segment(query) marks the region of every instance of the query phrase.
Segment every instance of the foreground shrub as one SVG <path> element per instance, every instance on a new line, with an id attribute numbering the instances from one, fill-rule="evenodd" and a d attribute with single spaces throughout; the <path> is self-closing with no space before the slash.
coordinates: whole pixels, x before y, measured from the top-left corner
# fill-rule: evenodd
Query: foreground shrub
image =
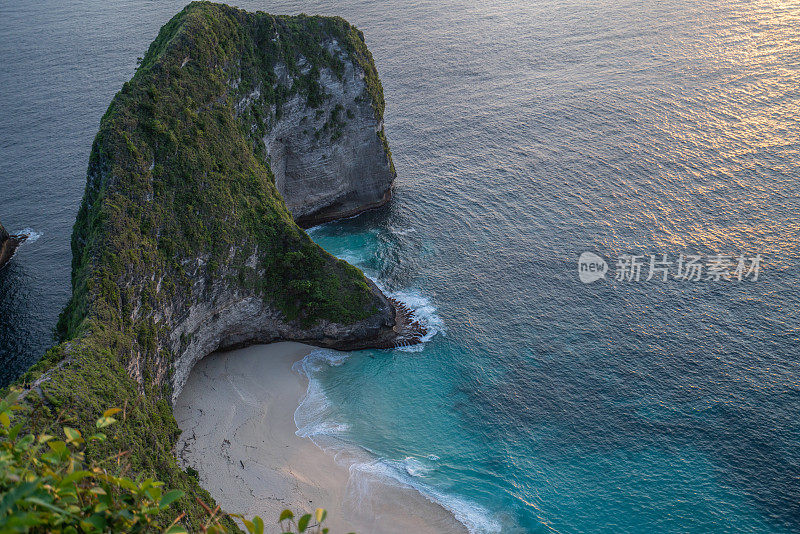
<path id="1" fill-rule="evenodd" d="M 127 478 L 126 452 L 122 451 L 98 461 L 85 462 L 84 450 L 96 442 L 105 442 L 107 437 L 103 430 L 118 421 L 113 417 L 123 410 L 115 408 L 105 411 L 95 424 L 96 432 L 86 437 L 78 429 L 62 426 L 63 436 L 22 434 L 23 423 L 15 423 L 14 414 L 24 408 L 17 403 L 18 392 L 11 392 L 0 404 L 0 533 L 31 532 L 91 533 L 100 532 L 160 532 L 157 516 L 168 510 L 173 503 L 185 495 L 181 490 L 165 491 L 163 483 L 150 478 Z M 226 517 L 238 518 L 250 534 L 262 534 L 265 530 L 264 521 L 258 517 L 248 520 L 239 515 L 225 514 L 218 506 L 213 509 L 198 499 L 208 516 L 201 530 L 209 534 L 230 532 L 220 521 Z M 286 510 L 280 515 L 278 523 L 283 533 L 306 532 L 325 534 L 329 530 L 321 526 L 327 512 L 317 508 L 315 515 L 306 514 L 296 519 L 292 511 Z M 167 534 L 188 533 L 180 521 L 185 514 L 179 514 L 163 532 Z"/>

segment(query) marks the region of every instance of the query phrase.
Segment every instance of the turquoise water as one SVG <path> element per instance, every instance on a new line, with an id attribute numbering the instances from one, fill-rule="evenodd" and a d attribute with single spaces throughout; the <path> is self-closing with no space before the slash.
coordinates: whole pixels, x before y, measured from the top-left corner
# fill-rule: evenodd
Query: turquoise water
<path id="1" fill-rule="evenodd" d="M 422 347 L 390 351 L 365 351 L 344 355 L 329 351 L 316 351 L 301 369 L 314 380 L 295 418 L 301 433 L 336 451 L 364 447 L 372 460 L 356 466 L 355 477 L 364 472 L 411 485 L 454 512 L 473 532 L 640 532 L 781 531 L 795 528 L 791 499 L 797 490 L 791 459 L 798 428 L 790 391 L 798 376 L 788 371 L 766 379 L 771 368 L 797 346 L 787 342 L 785 356 L 756 354 L 762 339 L 730 339 L 730 344 L 746 343 L 752 349 L 739 352 L 712 340 L 727 340 L 716 329 L 736 328 L 725 318 L 709 322 L 708 312 L 725 313 L 727 298 L 747 299 L 742 287 L 722 294 L 714 307 L 707 304 L 693 317 L 674 317 L 691 313 L 693 295 L 676 284 L 669 294 L 654 291 L 655 283 L 636 289 L 614 287 L 591 290 L 577 282 L 576 266 L 531 262 L 529 268 L 496 283 L 513 287 L 489 299 L 480 287 L 451 287 L 438 270 L 454 250 L 437 229 L 413 229 L 396 210 L 314 229 L 310 235 L 330 252 L 361 267 L 394 296 L 410 304 L 435 335 Z M 669 319 L 699 323 L 695 329 L 672 330 Z M 563 288 L 536 287 L 536 294 L 526 294 L 526 284 L 550 285 L 548 277 Z M 626 317 L 619 323 L 610 319 L 615 303 Z M 472 270 L 466 261 L 458 269 L 468 281 Z M 782 401 L 771 397 L 784 388 Z"/>
<path id="2" fill-rule="evenodd" d="M 442 325 L 421 352 L 356 352 L 337 366 L 315 365 L 316 387 L 298 418 L 302 433 L 366 449 L 374 462 L 365 469 L 411 484 L 450 509 L 475 532 L 783 532 L 800 530 L 800 400 L 799 233 L 800 191 L 797 176 L 800 101 L 796 5 L 759 2 L 692 3 L 453 3 L 441 10 L 420 2 L 410 12 L 427 14 L 416 27 L 396 26 L 403 53 L 376 51 L 388 98 L 387 125 L 399 174 L 395 199 L 388 210 L 316 229 L 311 236 L 332 253 L 358 265 L 390 292 L 403 292 L 405 300 Z M 622 254 L 763 254 L 764 269 L 759 280 L 746 282 L 578 282 L 577 257 L 587 250 L 611 259 Z"/>
<path id="3" fill-rule="evenodd" d="M 330 446 L 362 449 L 368 456 L 357 468 L 410 484 L 451 510 L 475 532 L 800 532 L 800 293 L 800 188 L 797 169 L 800 162 L 800 5 L 775 1 L 506 1 L 245 1 L 239 7 L 283 13 L 341 14 L 363 29 L 382 78 L 387 102 L 386 127 L 398 172 L 395 198 L 387 208 L 313 230 L 312 237 L 330 251 L 358 265 L 388 291 L 408 302 L 431 327 L 431 338 L 417 351 L 365 351 L 342 357 L 319 352 L 307 365 L 312 387 L 297 416 L 301 431 Z M 69 230 L 83 190 L 90 146 L 102 113 L 162 25 L 183 5 L 179 1 L 43 2 L 1 3 L 0 184 L 5 192 L 0 219 L 11 231 L 30 227 L 42 237 L 23 246 L 10 266 L 0 271 L 0 376 L 5 383 L 41 355 L 69 291 Z M 765 263 L 757 282 L 579 282 L 576 258 L 586 250 L 611 259 L 623 254 L 762 254 Z"/>

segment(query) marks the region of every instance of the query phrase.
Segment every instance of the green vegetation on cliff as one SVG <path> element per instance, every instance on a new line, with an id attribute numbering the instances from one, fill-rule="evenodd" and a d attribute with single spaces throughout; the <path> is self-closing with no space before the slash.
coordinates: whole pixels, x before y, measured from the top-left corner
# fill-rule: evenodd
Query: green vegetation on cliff
<path id="1" fill-rule="evenodd" d="M 185 515 L 172 511 L 176 517 L 164 530 L 158 527 L 158 515 L 169 513 L 171 505 L 186 494 L 180 490 L 166 490 L 162 481 L 139 477 L 132 479 L 125 475 L 125 469 L 115 469 L 121 474 L 113 474 L 111 467 L 125 463 L 126 451 L 122 450 L 109 457 L 87 461 L 87 453 L 91 452 L 95 444 L 107 442 L 107 430 L 125 416 L 125 411 L 119 408 L 107 409 L 96 421 L 89 435 L 69 426 L 61 427 L 59 435 L 23 433 L 21 424 L 16 423 L 16 412 L 26 408 L 17 402 L 18 393 L 13 391 L 0 401 L 0 517 L 0 532 L 95 533 L 109 532 L 139 533 L 163 530 L 164 534 L 186 534 L 187 530 L 181 522 Z M 291 510 L 284 510 L 277 519 L 282 533 L 287 534 L 297 533 L 324 534 L 329 530 L 321 527 L 327 512 L 318 508 L 314 514 L 304 514 L 296 519 Z M 223 534 L 231 530 L 231 518 L 217 507 L 213 509 L 202 501 L 198 500 L 206 515 L 199 531 L 210 534 Z M 236 514 L 250 534 L 263 534 L 266 523 L 259 517 L 248 519 Z"/>
<path id="2" fill-rule="evenodd" d="M 305 328 L 323 321 L 346 325 L 374 316 L 379 301 L 360 271 L 324 252 L 294 223 L 276 189 L 261 141 L 264 127 L 292 94 L 303 94 L 312 108 L 326 95 L 318 79 L 321 66 L 341 71 L 340 58 L 328 50 L 334 40 L 364 72 L 367 88 L 363 97 L 371 102 L 377 117 L 382 117 L 384 105 L 381 86 L 361 33 L 341 18 L 253 14 L 219 4 L 197 2 L 189 5 L 162 28 L 132 79 L 123 86 L 104 115 L 90 155 L 87 186 L 73 232 L 73 295 L 58 323 L 61 342 L 21 379 L 33 388 L 26 399 L 25 427 L 33 433 L 56 433 L 63 425 L 88 433 L 97 415 L 110 406 L 122 407 L 125 416 L 107 432 L 108 438 L 86 450 L 87 461 L 98 461 L 125 450 L 125 462 L 108 469 L 125 469 L 130 477 L 151 477 L 206 502 L 212 501 L 195 479 L 178 468 L 173 448 L 179 432 L 168 401 L 173 360 L 167 314 L 180 314 L 194 299 L 212 295 L 211 280 L 263 299 L 288 322 Z M 176 503 L 191 530 L 201 529 L 206 513 L 196 499 L 184 496 Z M 280 63 L 297 75 L 291 88 L 280 84 L 274 68 Z M 259 102 L 240 115 L 235 105 L 259 87 Z M 166 526 L 173 518 L 161 513 L 152 524 Z"/>
<path id="3" fill-rule="evenodd" d="M 258 156 L 263 122 L 235 116 L 234 104 L 255 87 L 262 87 L 259 109 L 279 108 L 293 90 L 308 94 L 309 104 L 323 92 L 317 79 L 322 64 L 336 68 L 337 62 L 322 42 L 333 37 L 346 45 L 365 71 L 369 95 L 378 114 L 382 114 L 384 105 L 379 81 L 361 34 L 340 18 L 306 17 L 277 17 L 265 14 L 251 14 L 218 4 L 194 3 L 173 18 L 161 31 L 132 80 L 126 83 L 104 116 L 90 158 L 89 181 L 73 234 L 73 297 L 59 324 L 59 334 L 68 339 L 80 331 L 88 318 L 105 326 L 147 328 L 125 324 L 132 298 L 121 289 L 120 279 L 134 279 L 141 273 L 162 281 L 156 292 L 154 281 L 141 304 L 155 310 L 160 299 L 169 299 L 174 292 L 188 289 L 182 259 L 201 256 L 212 274 L 223 264 L 235 267 L 241 283 L 258 288 L 291 319 L 299 317 L 308 324 L 321 319 L 348 323 L 363 318 L 372 311 L 368 306 L 369 294 L 361 273 L 343 262 L 335 262 L 294 225 L 273 183 L 268 165 Z M 277 83 L 274 67 L 279 61 L 295 70 L 301 57 L 311 66 L 290 90 Z M 267 259 L 261 276 L 245 263 L 256 249 Z M 88 303 L 93 303 L 97 317 L 87 317 Z"/>

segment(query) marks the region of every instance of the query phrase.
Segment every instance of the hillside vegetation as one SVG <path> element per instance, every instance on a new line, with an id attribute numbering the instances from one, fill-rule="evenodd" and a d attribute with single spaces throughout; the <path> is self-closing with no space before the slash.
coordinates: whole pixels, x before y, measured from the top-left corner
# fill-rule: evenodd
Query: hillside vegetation
<path id="1" fill-rule="evenodd" d="M 58 435 L 65 426 L 90 436 L 98 415 L 113 406 L 122 410 L 106 438 L 85 448 L 87 463 L 117 457 L 104 468 L 140 480 L 151 477 L 184 495 L 171 507 L 187 514 L 182 521 L 192 530 L 202 529 L 207 513 L 194 496 L 207 503 L 213 502 L 195 478 L 178 469 L 173 448 L 179 433 L 170 405 L 172 363 L 175 357 L 171 326 L 184 309 L 210 296 L 212 284 L 226 284 L 230 292 L 258 296 L 289 324 L 303 329 L 322 322 L 346 325 L 372 317 L 381 305 L 380 297 L 359 270 L 323 251 L 294 223 L 278 193 L 261 144 L 262 129 L 280 112 L 281 103 L 293 94 L 303 94 L 311 108 L 326 95 L 317 78 L 320 65 L 336 70 L 341 60 L 330 54 L 326 45 L 334 38 L 365 73 L 365 95 L 379 117 L 384 107 L 381 85 L 361 33 L 341 18 L 252 14 L 223 5 L 196 2 L 189 5 L 162 28 L 131 80 L 123 85 L 104 115 L 91 152 L 86 190 L 73 231 L 72 297 L 57 324 L 60 343 L 20 380 L 28 390 L 22 422 L 26 433 Z M 278 61 L 295 70 L 296 82 L 288 88 L 276 83 L 274 67 Z M 263 87 L 258 105 L 239 115 L 234 106 L 256 86 Z M 149 528 L 164 528 L 175 516 L 160 511 Z M 192 340 L 180 339 L 180 347 Z"/>

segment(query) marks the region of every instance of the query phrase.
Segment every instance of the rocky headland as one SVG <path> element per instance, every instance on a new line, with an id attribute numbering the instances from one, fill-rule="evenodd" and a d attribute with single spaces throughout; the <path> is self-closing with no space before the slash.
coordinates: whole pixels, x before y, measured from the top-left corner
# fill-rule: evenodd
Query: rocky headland
<path id="1" fill-rule="evenodd" d="M 65 416 L 72 427 L 89 429 L 98 415 L 111 406 L 124 408 L 124 417 L 111 431 L 108 443 L 95 446 L 87 455 L 102 459 L 124 443 L 133 475 L 153 476 L 188 493 L 180 503 L 188 527 L 198 528 L 205 513 L 191 495 L 209 496 L 176 465 L 174 447 L 180 433 L 171 409 L 195 363 L 214 351 L 259 343 L 292 341 L 345 350 L 415 343 L 422 331 L 405 310 L 394 305 L 361 271 L 319 248 L 301 228 L 378 206 L 390 199 L 394 169 L 383 126 L 384 94 L 363 34 L 341 18 L 255 14 L 218 4 L 195 1 L 168 22 L 150 47 L 133 78 L 117 93 L 102 121 L 90 155 L 86 189 L 73 230 L 72 297 L 58 323 L 61 342 L 21 379 L 28 389 L 25 401 L 34 408 L 28 425 L 40 430 L 63 423 Z"/>
<path id="2" fill-rule="evenodd" d="M 0 269 L 13 257 L 17 247 L 28 237 L 25 235 L 10 235 L 0 223 Z"/>

